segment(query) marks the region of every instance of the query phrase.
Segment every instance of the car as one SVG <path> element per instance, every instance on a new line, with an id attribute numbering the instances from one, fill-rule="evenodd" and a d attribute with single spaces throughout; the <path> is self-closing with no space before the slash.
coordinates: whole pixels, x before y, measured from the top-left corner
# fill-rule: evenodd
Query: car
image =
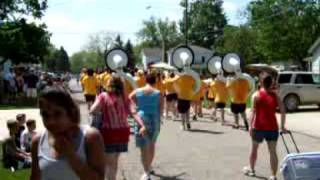
<path id="1" fill-rule="evenodd" d="M 308 72 L 294 72 L 296 71 L 291 72 L 279 72 L 277 81 L 279 85 L 279 94 L 281 99 L 284 103 L 285 107 L 288 112 L 294 112 L 298 109 L 300 105 L 310 105 L 317 104 L 320 108 L 320 74 L 316 73 Z"/>

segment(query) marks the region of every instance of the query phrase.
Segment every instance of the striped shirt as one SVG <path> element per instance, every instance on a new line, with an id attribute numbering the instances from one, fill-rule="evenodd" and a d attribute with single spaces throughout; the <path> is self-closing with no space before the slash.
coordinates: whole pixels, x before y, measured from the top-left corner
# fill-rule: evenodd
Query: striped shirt
<path id="1" fill-rule="evenodd" d="M 127 120 L 130 108 L 130 103 L 129 99 L 123 96 L 121 97 L 122 96 L 119 97 L 111 93 L 107 93 L 103 92 L 105 93 L 101 93 L 98 97 L 100 104 L 103 108 L 104 115 L 103 124 L 103 128 L 108 129 L 116 129 L 129 128 L 129 125 Z"/>

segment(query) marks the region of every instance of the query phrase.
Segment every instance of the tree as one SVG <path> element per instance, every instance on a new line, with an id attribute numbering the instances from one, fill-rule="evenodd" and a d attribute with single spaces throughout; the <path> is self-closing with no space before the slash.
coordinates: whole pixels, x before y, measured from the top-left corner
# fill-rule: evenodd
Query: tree
<path id="1" fill-rule="evenodd" d="M 130 69 L 134 69 L 135 67 L 135 57 L 133 47 L 130 40 L 128 40 L 125 45 L 124 48 L 128 54 L 128 68 Z"/>
<path id="2" fill-rule="evenodd" d="M 70 65 L 69 58 L 67 53 L 63 47 L 62 46 L 58 52 L 57 50 L 56 59 L 55 70 L 59 72 L 71 71 L 70 70 Z"/>
<path id="3" fill-rule="evenodd" d="M 186 25 L 185 23 L 186 17 L 185 13 L 181 22 L 180 20 L 180 27 L 181 31 L 185 36 L 187 32 L 189 41 L 193 44 L 199 45 L 210 49 L 216 44 L 218 39 L 223 35 L 223 27 L 227 24 L 227 20 L 222 8 L 223 2 L 222 0 L 196 0 L 190 3 L 190 8 L 188 14 L 188 31 L 186 31 Z M 181 0 L 181 6 L 186 8 L 186 0 Z"/>
<path id="4" fill-rule="evenodd" d="M 31 0 L 25 1 L 7 0 L 0 2 L 1 9 L 0 16 L 1 21 L 0 32 L 0 55 L 5 59 L 0 62 L 0 65 L 4 63 L 6 60 L 11 59 L 15 63 L 26 62 L 37 63 L 43 61 L 44 56 L 48 53 L 48 47 L 50 44 L 50 34 L 46 30 L 46 26 L 43 24 L 38 25 L 34 23 L 27 23 L 25 16 L 31 17 L 35 19 L 40 19 L 44 14 L 44 12 L 47 7 L 47 0 Z"/>
<path id="5" fill-rule="evenodd" d="M 237 53 L 240 57 L 246 64 L 255 63 L 259 63 L 263 59 L 262 55 L 258 51 L 256 47 L 257 41 L 256 42 L 257 37 L 257 33 L 251 28 L 248 25 L 234 26 L 229 25 L 224 28 L 224 31 L 222 39 L 217 43 L 216 50 L 218 53 L 225 54 L 233 52 L 233 53 Z"/>
<path id="6" fill-rule="evenodd" d="M 114 42 L 114 47 L 119 48 L 123 48 L 123 42 L 121 38 L 120 34 L 118 34 Z"/>
<path id="7" fill-rule="evenodd" d="M 175 22 L 171 21 L 167 18 L 164 20 L 160 19 L 156 20 L 156 19 L 152 17 L 148 20 L 143 22 L 143 27 L 137 34 L 141 41 L 142 39 L 142 44 L 147 47 L 162 47 L 162 59 L 166 60 L 166 53 L 169 47 L 175 46 L 179 43 L 181 39 L 179 34 L 177 31 L 177 27 Z"/>
<path id="8" fill-rule="evenodd" d="M 104 67 L 103 61 L 100 61 L 99 56 L 95 51 L 86 50 L 82 50 L 82 51 L 76 53 L 72 55 L 72 56 L 70 59 L 71 65 L 71 69 L 73 73 L 79 73 L 83 67 L 91 68 L 95 69 Z"/>
<path id="9" fill-rule="evenodd" d="M 318 37 L 320 33 L 320 20 L 319 16 L 320 8 L 320 2 L 315 0 L 309 0 L 305 1 L 299 0 L 292 1 L 282 0 L 257 0 L 250 3 L 248 7 L 249 17 L 249 24 L 258 32 L 257 41 L 257 49 L 270 61 L 293 61 L 303 66 L 305 65 L 303 58 L 307 57 L 309 48 Z"/>

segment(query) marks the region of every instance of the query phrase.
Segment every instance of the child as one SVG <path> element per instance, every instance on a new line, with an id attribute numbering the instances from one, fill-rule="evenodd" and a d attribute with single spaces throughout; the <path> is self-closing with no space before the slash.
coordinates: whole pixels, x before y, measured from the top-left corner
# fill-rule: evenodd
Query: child
<path id="1" fill-rule="evenodd" d="M 3 164 L 5 168 L 11 168 L 14 172 L 14 169 L 18 169 L 21 165 L 25 167 L 30 166 L 31 158 L 30 154 L 23 151 L 18 148 L 15 142 L 15 135 L 17 134 L 18 128 L 18 122 L 14 120 L 8 120 L 7 123 L 7 127 L 9 131 L 9 137 L 4 140 L 2 148 L 3 152 Z"/>
<path id="2" fill-rule="evenodd" d="M 26 126 L 27 124 L 27 129 L 23 131 L 23 132 L 20 138 L 21 149 L 26 152 L 31 152 L 31 149 L 32 139 L 36 133 L 35 131 L 36 127 L 36 123 L 35 120 L 31 119 L 29 119 L 28 121 L 27 119 Z"/>
<path id="3" fill-rule="evenodd" d="M 25 114 L 19 114 L 16 116 L 16 120 L 18 123 L 18 127 L 17 132 L 15 136 L 15 142 L 18 148 L 21 148 L 20 139 L 22 132 L 25 130 L 26 116 Z"/>

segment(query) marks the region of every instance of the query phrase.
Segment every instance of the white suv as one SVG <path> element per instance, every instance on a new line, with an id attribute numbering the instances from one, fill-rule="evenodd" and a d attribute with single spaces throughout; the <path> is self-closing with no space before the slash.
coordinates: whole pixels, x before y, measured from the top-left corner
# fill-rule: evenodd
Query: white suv
<path id="1" fill-rule="evenodd" d="M 300 105 L 307 105 L 316 104 L 320 106 L 320 74 L 313 73 L 309 72 L 280 72 L 278 78 L 278 83 L 280 86 L 280 97 L 286 107 L 287 111 L 292 112 L 296 111 Z"/>

